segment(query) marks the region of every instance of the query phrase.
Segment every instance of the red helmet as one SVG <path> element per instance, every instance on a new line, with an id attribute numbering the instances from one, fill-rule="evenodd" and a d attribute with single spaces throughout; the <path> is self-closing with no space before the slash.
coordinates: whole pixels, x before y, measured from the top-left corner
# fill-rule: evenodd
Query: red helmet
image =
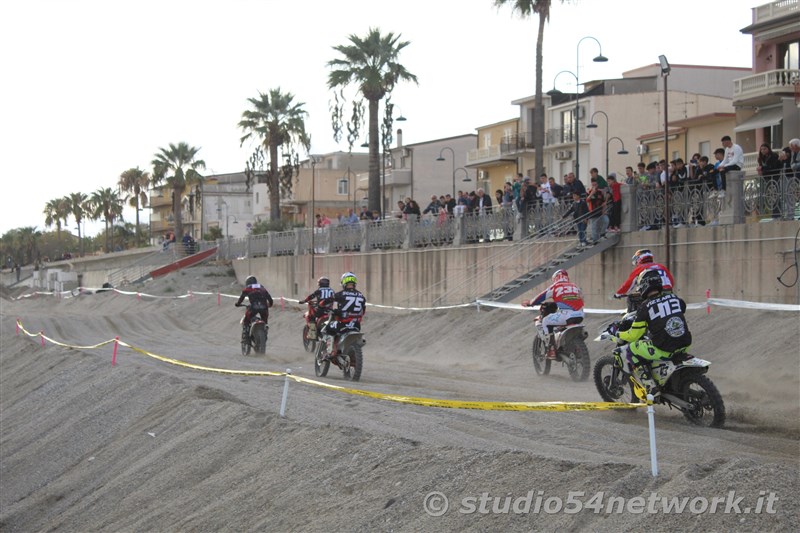
<path id="1" fill-rule="evenodd" d="M 554 283 L 569 282 L 569 278 L 568 274 L 566 270 L 560 269 L 553 274 L 551 278 Z"/>
<path id="2" fill-rule="evenodd" d="M 654 262 L 654 257 L 652 253 L 649 249 L 640 249 L 635 252 L 631 259 L 632 265 L 636 266 L 641 264 L 650 263 Z"/>

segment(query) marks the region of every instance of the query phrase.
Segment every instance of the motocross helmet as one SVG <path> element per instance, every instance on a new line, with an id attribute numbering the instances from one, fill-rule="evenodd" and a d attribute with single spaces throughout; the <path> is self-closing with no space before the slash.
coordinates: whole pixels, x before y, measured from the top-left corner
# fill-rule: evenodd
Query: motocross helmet
<path id="1" fill-rule="evenodd" d="M 318 286 L 321 287 L 329 287 L 330 285 L 330 281 L 328 277 L 323 276 L 318 279 Z"/>
<path id="2" fill-rule="evenodd" d="M 351 284 L 351 283 L 355 286 L 357 283 L 357 279 L 355 275 L 351 272 L 347 272 L 342 275 L 341 280 L 341 284 L 343 288 L 345 288 L 347 284 Z"/>
<path id="3" fill-rule="evenodd" d="M 652 253 L 649 249 L 641 249 L 636 251 L 632 257 L 631 261 L 633 266 L 635 266 L 647 263 L 651 263 L 654 261 L 654 257 Z"/>
<path id="4" fill-rule="evenodd" d="M 645 270 L 637 277 L 637 290 L 642 297 L 644 298 L 648 297 L 651 292 L 661 293 L 663 286 L 660 274 L 654 270 Z"/>
<path id="5" fill-rule="evenodd" d="M 251 275 L 246 278 L 245 283 L 246 286 L 249 286 L 257 284 L 258 282 L 255 276 L 254 276 Z"/>
<path id="6" fill-rule="evenodd" d="M 569 277 L 567 271 L 562 269 L 559 269 L 553 274 L 551 278 L 554 283 L 569 282 Z"/>

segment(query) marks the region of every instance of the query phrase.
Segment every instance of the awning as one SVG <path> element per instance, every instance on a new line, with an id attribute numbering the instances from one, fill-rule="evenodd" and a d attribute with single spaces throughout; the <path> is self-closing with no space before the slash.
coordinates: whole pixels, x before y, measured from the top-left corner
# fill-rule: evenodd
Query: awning
<path id="1" fill-rule="evenodd" d="M 772 126 L 780 124 L 783 118 L 782 107 L 777 107 L 775 108 L 763 109 L 758 113 L 749 118 L 734 128 L 734 132 L 747 131 Z"/>

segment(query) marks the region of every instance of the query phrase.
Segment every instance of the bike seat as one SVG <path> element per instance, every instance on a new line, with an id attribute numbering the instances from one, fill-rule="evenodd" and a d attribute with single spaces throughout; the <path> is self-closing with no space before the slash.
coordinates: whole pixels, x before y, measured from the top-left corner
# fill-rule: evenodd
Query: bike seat
<path id="1" fill-rule="evenodd" d="M 567 325 L 572 325 L 579 324 L 583 322 L 583 317 L 572 317 L 567 319 Z"/>

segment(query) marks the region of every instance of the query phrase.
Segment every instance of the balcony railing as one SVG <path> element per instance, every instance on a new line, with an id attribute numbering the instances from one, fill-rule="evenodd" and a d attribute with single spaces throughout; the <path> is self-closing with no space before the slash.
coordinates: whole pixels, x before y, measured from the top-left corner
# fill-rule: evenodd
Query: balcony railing
<path id="1" fill-rule="evenodd" d="M 734 86 L 733 97 L 734 101 L 742 100 L 757 97 L 772 95 L 787 95 L 794 94 L 800 81 L 800 70 L 796 69 L 785 69 L 781 70 L 773 70 L 734 80 Z"/>
<path id="2" fill-rule="evenodd" d="M 493 146 L 469 150 L 467 154 L 467 163 L 472 164 L 499 159 L 501 155 L 500 145 L 491 145 Z"/>
<path id="3" fill-rule="evenodd" d="M 753 23 L 755 24 L 764 22 L 773 19 L 782 17 L 794 13 L 800 13 L 800 0 L 778 0 L 753 8 Z"/>

